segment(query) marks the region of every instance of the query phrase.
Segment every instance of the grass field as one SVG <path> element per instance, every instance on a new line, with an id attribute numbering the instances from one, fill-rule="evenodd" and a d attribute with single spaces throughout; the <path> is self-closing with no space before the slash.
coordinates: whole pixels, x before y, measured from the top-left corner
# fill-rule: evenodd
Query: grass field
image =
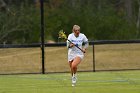
<path id="1" fill-rule="evenodd" d="M 96 70 L 110 70 L 129 69 L 140 69 L 140 61 L 139 63 L 140 57 L 140 44 L 113 44 L 109 45 L 105 44 L 107 45 L 95 45 L 95 60 Z M 39 48 L 4 48 L 6 49 L 1 48 L 0 51 L 0 74 L 22 73 L 41 73 L 42 68 L 41 67 L 41 49 Z M 45 72 L 62 72 L 69 71 L 69 68 L 67 60 L 67 48 L 65 47 L 45 47 Z M 84 59 L 77 69 L 80 71 L 86 71 L 93 70 L 93 49 L 91 45 L 88 49 L 86 54 L 85 55 Z"/>
<path id="2" fill-rule="evenodd" d="M 13 75 L 11 74 L 21 73 L 41 73 L 41 52 L 40 48 L 11 48 L 5 49 L 1 48 L 0 51 L 0 93 L 140 93 L 140 70 L 127 71 L 123 71 L 101 72 L 79 72 L 78 75 L 78 82 L 76 86 L 74 87 L 71 86 L 71 77 L 69 73 L 65 73 L 47 74 L 44 75 L 40 74 L 31 74 Z M 95 46 L 95 58 L 96 70 L 109 70 L 130 69 L 140 69 L 140 44 L 121 44 L 117 45 L 113 44 L 114 45 L 99 45 Z M 45 72 L 62 72 L 69 71 L 69 67 L 67 61 L 67 48 L 65 47 L 46 47 L 45 50 Z M 90 46 L 86 54 L 84 59 L 78 68 L 78 71 L 82 71 L 91 70 L 93 69 L 93 53 L 92 46 Z M 3 74 L 9 74 L 11 75 L 1 75 Z"/>
<path id="3" fill-rule="evenodd" d="M 138 71 L 123 71 L 105 72 L 79 72 L 78 75 L 78 81 L 76 86 L 74 87 L 71 86 L 71 78 L 69 73 L 65 73 L 47 74 L 44 75 L 40 74 L 33 74 L 15 75 L 0 75 L 0 93 L 140 93 L 140 71 L 136 70 Z"/>

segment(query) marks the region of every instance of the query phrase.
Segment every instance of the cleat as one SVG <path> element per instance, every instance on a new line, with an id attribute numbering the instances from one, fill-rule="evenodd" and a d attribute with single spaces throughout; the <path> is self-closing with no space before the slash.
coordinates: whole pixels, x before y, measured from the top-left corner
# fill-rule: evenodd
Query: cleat
<path id="1" fill-rule="evenodd" d="M 72 86 L 75 86 L 77 80 L 76 76 L 73 76 L 72 79 Z"/>

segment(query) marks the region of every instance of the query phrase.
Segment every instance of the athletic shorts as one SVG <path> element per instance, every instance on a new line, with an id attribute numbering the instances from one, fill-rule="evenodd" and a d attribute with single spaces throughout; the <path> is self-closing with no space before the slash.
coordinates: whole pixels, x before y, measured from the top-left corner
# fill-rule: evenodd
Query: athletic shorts
<path id="1" fill-rule="evenodd" d="M 68 62 L 74 60 L 74 58 L 78 57 L 77 56 L 81 58 L 81 61 L 84 57 L 84 55 L 76 54 L 69 54 L 68 57 Z"/>

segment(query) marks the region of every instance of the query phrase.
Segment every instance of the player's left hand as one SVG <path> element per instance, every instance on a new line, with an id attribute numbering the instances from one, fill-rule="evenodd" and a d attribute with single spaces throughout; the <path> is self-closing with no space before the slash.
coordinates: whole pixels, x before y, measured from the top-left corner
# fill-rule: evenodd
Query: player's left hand
<path id="1" fill-rule="evenodd" d="M 86 49 L 84 48 L 82 49 L 83 53 L 86 53 Z"/>

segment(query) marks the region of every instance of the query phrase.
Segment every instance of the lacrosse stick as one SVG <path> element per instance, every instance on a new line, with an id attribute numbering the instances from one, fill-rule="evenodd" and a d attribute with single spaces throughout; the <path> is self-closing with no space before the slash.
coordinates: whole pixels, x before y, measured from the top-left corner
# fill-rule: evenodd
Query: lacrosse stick
<path id="1" fill-rule="evenodd" d="M 84 51 L 79 47 L 77 46 L 69 40 L 68 41 L 67 36 L 63 30 L 60 30 L 59 33 L 59 38 L 61 38 L 70 42 L 70 43 L 75 45 L 75 47 L 76 47 L 82 51 L 84 53 L 86 52 Z"/>

